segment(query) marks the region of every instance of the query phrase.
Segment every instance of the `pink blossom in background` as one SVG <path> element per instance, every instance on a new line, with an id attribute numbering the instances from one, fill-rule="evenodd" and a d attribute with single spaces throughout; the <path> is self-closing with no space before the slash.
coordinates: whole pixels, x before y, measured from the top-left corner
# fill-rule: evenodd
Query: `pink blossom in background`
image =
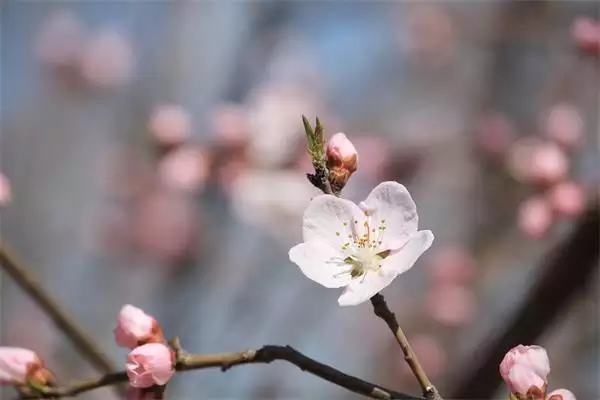
<path id="1" fill-rule="evenodd" d="M 553 222 L 553 215 L 551 206 L 544 197 L 532 197 L 523 202 L 519 207 L 518 212 L 518 225 L 520 230 L 525 234 L 533 238 L 539 238 L 546 234 Z"/>
<path id="2" fill-rule="evenodd" d="M 455 23 L 445 9 L 438 6 L 417 4 L 410 12 L 408 16 L 408 33 L 409 41 L 407 44 L 408 50 L 415 55 L 432 64 L 439 64 L 447 61 L 450 57 L 455 52 L 457 31 Z"/>
<path id="3" fill-rule="evenodd" d="M 357 151 L 361 156 L 361 163 L 359 172 L 366 175 L 371 179 L 375 180 L 381 172 L 382 167 L 389 158 L 391 154 L 390 147 L 390 143 L 386 140 L 382 138 L 374 136 L 353 136 L 352 141 Z"/>
<path id="4" fill-rule="evenodd" d="M 445 247 L 437 250 L 431 258 L 428 265 L 431 277 L 435 284 L 462 284 L 471 282 L 474 276 L 475 271 L 475 262 L 470 254 L 466 250 L 459 247 Z"/>
<path id="5" fill-rule="evenodd" d="M 1 173 L 0 174 L 0 206 L 2 206 L 7 204 L 11 201 L 12 197 L 12 192 L 10 184 L 6 176 Z"/>
<path id="6" fill-rule="evenodd" d="M 599 22 L 586 17 L 579 17 L 574 22 L 571 29 L 573 38 L 582 50 L 588 51 L 592 53 L 600 54 L 600 24 Z"/>
<path id="7" fill-rule="evenodd" d="M 132 349 L 151 338 L 154 332 L 159 330 L 157 321 L 152 317 L 148 315 L 142 310 L 131 305 L 124 305 L 120 311 L 117 321 L 117 325 L 114 331 L 115 341 L 118 346 Z"/>
<path id="8" fill-rule="evenodd" d="M 575 106 L 566 103 L 554 105 L 549 111 L 543 123 L 543 130 L 547 136 L 566 148 L 572 148 L 577 146 L 581 141 L 583 134 L 584 124 L 581 115 Z"/>
<path id="9" fill-rule="evenodd" d="M 515 135 L 515 129 L 512 123 L 504 114 L 498 113 L 493 113 L 485 116 L 479 123 L 476 129 L 476 143 L 479 149 L 492 156 L 500 156 L 506 153 Z"/>
<path id="10" fill-rule="evenodd" d="M 174 359 L 174 354 L 165 344 L 159 343 L 150 343 L 135 348 L 129 354 L 127 358 L 126 371 L 129 379 L 130 385 L 136 388 L 147 388 L 156 385 L 165 385 L 175 372 L 173 367 Z"/>
<path id="11" fill-rule="evenodd" d="M 0 384 L 12 384 L 25 383 L 34 370 L 42 366 L 42 362 L 35 352 L 30 350 L 16 347 L 0 347 Z"/>
<path id="12" fill-rule="evenodd" d="M 522 182 L 530 182 L 533 178 L 533 168 L 532 161 L 535 150 L 542 144 L 542 140 L 532 137 L 527 137 L 518 140 L 510 146 L 506 159 L 506 165 L 509 172 L 514 178 Z"/>
<path id="13" fill-rule="evenodd" d="M 48 16 L 43 22 L 35 44 L 35 52 L 40 61 L 50 67 L 75 67 L 80 60 L 85 34 L 83 25 L 76 15 L 70 10 L 59 10 Z"/>
<path id="14" fill-rule="evenodd" d="M 168 153 L 159 161 L 158 172 L 161 182 L 168 187 L 189 192 L 193 192 L 202 189 L 206 182 L 209 172 L 209 164 L 206 156 L 202 149 L 189 146 L 185 146 Z"/>
<path id="15" fill-rule="evenodd" d="M 157 107 L 152 113 L 149 119 L 148 128 L 154 139 L 161 145 L 170 147 L 180 145 L 188 139 L 192 132 L 192 118 L 188 111 L 182 106 L 170 104 Z"/>
<path id="16" fill-rule="evenodd" d="M 569 167 L 569 161 L 566 155 L 562 149 L 553 143 L 546 142 L 535 148 L 532 155 L 531 166 L 531 176 L 536 182 L 543 183 L 555 183 L 565 178 L 567 175 Z"/>
<path id="17" fill-rule="evenodd" d="M 552 207 L 557 213 L 567 217 L 575 217 L 579 215 L 584 211 L 586 204 L 586 195 L 581 185 L 571 181 L 559 183 L 549 189 L 547 194 L 548 200 Z"/>
<path id="18" fill-rule="evenodd" d="M 106 29 L 97 33 L 92 37 L 85 44 L 80 67 L 82 76 L 91 86 L 108 89 L 115 88 L 127 83 L 132 77 L 135 61 L 132 46 L 128 39 L 115 31 Z"/>
<path id="19" fill-rule="evenodd" d="M 576 398 L 574 394 L 570 391 L 566 389 L 557 389 L 548 394 L 547 400 L 576 400 Z"/>
<path id="20" fill-rule="evenodd" d="M 432 287 L 429 291 L 426 306 L 428 312 L 433 319 L 444 325 L 455 327 L 461 326 L 468 323 L 472 320 L 475 313 L 475 299 L 471 290 L 457 285 L 440 285 Z"/>
<path id="21" fill-rule="evenodd" d="M 444 349 L 439 341 L 435 336 L 428 334 L 420 334 L 409 338 L 409 341 L 413 350 L 417 356 L 423 368 L 429 377 L 438 376 L 443 373 L 447 366 L 448 357 Z M 410 368 L 402 356 L 401 355 L 396 358 L 400 364 L 401 372 L 407 377 L 415 378 Z"/>
<path id="22" fill-rule="evenodd" d="M 546 351 L 543 347 L 534 345 L 530 346 L 518 345 L 507 352 L 499 367 L 500 374 L 513 393 L 517 393 L 526 394 L 529 388 L 533 386 L 540 388 L 548 383 L 548 376 L 550 372 L 550 362 Z"/>
<path id="23" fill-rule="evenodd" d="M 248 111 L 242 105 L 231 105 L 223 105 L 215 110 L 213 116 L 213 128 L 217 141 L 227 146 L 236 147 L 247 144 L 249 133 Z"/>

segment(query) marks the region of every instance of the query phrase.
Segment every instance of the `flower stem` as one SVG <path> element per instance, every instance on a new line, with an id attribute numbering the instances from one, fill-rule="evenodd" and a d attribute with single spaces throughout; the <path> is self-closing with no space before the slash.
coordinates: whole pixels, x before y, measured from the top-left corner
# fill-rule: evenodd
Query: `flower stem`
<path id="1" fill-rule="evenodd" d="M 400 326 L 394 314 L 387 305 L 383 296 L 379 293 L 370 298 L 375 315 L 385 321 L 388 326 L 394 335 L 403 352 L 405 360 L 411 369 L 422 389 L 424 395 L 426 399 L 435 400 L 443 400 L 435 387 L 431 382 L 420 364 L 417 357 L 409 343 L 407 338 Z"/>

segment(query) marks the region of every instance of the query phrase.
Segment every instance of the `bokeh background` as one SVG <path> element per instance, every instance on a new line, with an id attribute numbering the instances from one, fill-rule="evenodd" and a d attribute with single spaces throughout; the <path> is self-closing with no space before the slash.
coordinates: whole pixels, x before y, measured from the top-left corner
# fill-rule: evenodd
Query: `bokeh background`
<path id="1" fill-rule="evenodd" d="M 381 180 L 397 180 L 408 186 L 418 205 L 422 229 L 434 230 L 436 242 L 412 270 L 384 291 L 427 371 L 442 392 L 450 389 L 488 337 L 499 330 L 535 280 L 545 253 L 566 234 L 597 191 L 600 166 L 598 154 L 599 66 L 594 40 L 600 37 L 598 2 L 536 1 L 368 2 L 284 1 L 47 2 L 7 0 L 0 5 L 0 129 L 0 204 L 2 241 L 11 246 L 116 363 L 123 365 L 126 351 L 115 346 L 111 332 L 122 304 L 136 304 L 158 319 L 169 336 L 179 335 L 185 349 L 199 353 L 234 351 L 270 344 L 289 344 L 308 355 L 350 373 L 405 392 L 420 392 L 386 326 L 373 315 L 369 304 L 343 309 L 336 304 L 338 293 L 310 282 L 287 258 L 288 249 L 301 240 L 301 214 L 316 190 L 303 177 L 312 168 L 305 154 L 301 115 L 320 116 L 329 135 L 343 130 L 359 148 L 359 168 L 343 194 L 356 202 Z M 354 396 L 287 364 L 181 373 L 169 384 L 169 399 L 229 398 L 234 399 L 346 399 Z M 581 400 L 599 399 L 598 288 L 597 280 L 580 293 L 574 305 L 539 339 L 552 358 L 550 388 L 569 387 Z M 36 350 L 63 382 L 96 374 L 43 314 L 7 277 L 1 278 L 1 343 Z M 81 395 L 81 399 L 115 399 L 113 392 L 105 389 Z M 504 389 L 495 398 L 507 398 Z"/>

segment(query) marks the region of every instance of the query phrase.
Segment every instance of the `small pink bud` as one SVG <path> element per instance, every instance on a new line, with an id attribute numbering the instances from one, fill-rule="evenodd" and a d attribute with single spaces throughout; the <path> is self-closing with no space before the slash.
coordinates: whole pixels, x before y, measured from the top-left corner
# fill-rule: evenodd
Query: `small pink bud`
<path id="1" fill-rule="evenodd" d="M 553 220 L 552 209 L 546 200 L 542 197 L 533 197 L 521 204 L 518 211 L 518 225 L 520 230 L 529 237 L 536 238 L 540 238 L 545 235 L 552 225 Z"/>
<path id="2" fill-rule="evenodd" d="M 582 50 L 592 53 L 600 54 L 600 23 L 589 18 L 581 17 L 576 19 L 572 26 L 572 34 L 573 38 Z"/>
<path id="3" fill-rule="evenodd" d="M 548 395 L 547 400 L 576 400 L 576 398 L 574 394 L 570 391 L 566 389 L 558 389 L 553 391 Z"/>
<path id="4" fill-rule="evenodd" d="M 138 388 L 147 388 L 156 385 L 165 385 L 169 379 L 173 376 L 174 372 L 173 364 L 174 360 L 173 352 L 164 344 L 160 343 L 150 343 L 137 347 L 129 353 L 126 366 L 126 370 L 131 386 Z"/>
<path id="5" fill-rule="evenodd" d="M 577 146 L 583 136 L 584 122 L 577 108 L 567 103 L 562 103 L 554 106 L 550 109 L 543 123 L 543 129 L 547 136 L 566 148 L 572 148 Z"/>
<path id="6" fill-rule="evenodd" d="M 119 314 L 116 328 L 114 329 L 115 341 L 119 347 L 132 348 L 144 343 L 159 341 L 163 341 L 162 332 L 157 321 L 140 309 L 131 305 L 124 305 Z"/>
<path id="7" fill-rule="evenodd" d="M 530 393 L 536 395 L 540 391 L 544 394 L 547 383 L 547 377 L 550 372 L 550 365 L 546 350 L 539 346 L 528 346 L 518 345 L 506 353 L 506 354 L 500 365 L 500 373 L 503 379 L 509 387 L 512 393 L 524 395 Z"/>
<path id="8" fill-rule="evenodd" d="M 586 199 L 584 191 L 581 186 L 574 182 L 564 182 L 556 185 L 551 188 L 548 193 L 548 200 L 554 210 L 558 213 L 566 217 L 575 217 L 583 212 L 586 204 Z"/>
<path id="9" fill-rule="evenodd" d="M 348 139 L 344 133 L 337 133 L 331 137 L 327 145 L 326 153 L 327 157 L 327 166 L 330 171 L 330 180 L 335 189 L 339 189 L 343 188 L 350 177 L 357 169 L 358 163 L 358 154 L 355 147 L 352 142 Z"/>
<path id="10" fill-rule="evenodd" d="M 209 174 L 209 162 L 207 157 L 203 150 L 190 146 L 184 146 L 169 153 L 163 157 L 158 166 L 158 173 L 161 180 L 166 186 L 176 189 L 189 192 L 194 192 L 201 189 L 205 184 Z"/>
<path id="11" fill-rule="evenodd" d="M 183 107 L 176 105 L 162 105 L 154 110 L 148 122 L 148 129 L 158 143 L 164 146 L 169 147 L 181 145 L 184 141 L 188 139 L 191 134 L 192 128 L 192 118 L 188 111 Z"/>
<path id="12" fill-rule="evenodd" d="M 531 162 L 531 176 L 536 182 L 550 184 L 555 183 L 563 179 L 567 174 L 569 166 L 569 161 L 566 155 L 562 149 L 553 143 L 543 143 L 533 151 Z"/>
<path id="13" fill-rule="evenodd" d="M 1 173 L 0 174 L 0 206 L 8 204 L 11 200 L 12 196 L 11 188 L 7 178 Z"/>
<path id="14" fill-rule="evenodd" d="M 0 384 L 24 384 L 35 372 L 35 371 L 43 367 L 43 363 L 36 353 L 27 349 L 12 347 L 0 347 Z"/>

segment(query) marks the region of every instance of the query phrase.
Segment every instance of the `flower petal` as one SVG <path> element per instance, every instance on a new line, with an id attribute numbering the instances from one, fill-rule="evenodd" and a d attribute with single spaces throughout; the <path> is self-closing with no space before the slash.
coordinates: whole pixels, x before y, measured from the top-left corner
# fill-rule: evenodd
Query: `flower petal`
<path id="1" fill-rule="evenodd" d="M 334 249 L 322 241 L 312 241 L 299 244 L 290 249 L 289 254 L 290 260 L 298 265 L 303 273 L 310 279 L 328 288 L 336 288 L 348 285 L 352 279 L 350 275 L 341 273 L 349 268 L 349 265 L 343 263 L 343 256 L 341 252 Z"/>
<path id="2" fill-rule="evenodd" d="M 417 260 L 431 245 L 434 239 L 433 233 L 429 230 L 423 230 L 412 234 L 410 236 L 404 245 L 399 250 L 395 251 L 389 256 L 382 261 L 382 269 L 392 272 L 397 275 L 405 272 L 413 266 Z"/>
<path id="3" fill-rule="evenodd" d="M 312 200 L 304 213 L 303 222 L 303 237 L 305 242 L 314 241 L 321 241 L 326 243 L 335 249 L 341 249 L 342 245 L 348 240 L 348 235 L 355 232 L 356 226 L 355 221 L 359 221 L 361 225 L 364 221 L 364 215 L 358 207 L 350 201 L 338 198 L 332 195 L 319 195 Z"/>
<path id="4" fill-rule="evenodd" d="M 363 209 L 367 210 L 372 222 L 371 226 L 377 226 L 384 221 L 385 231 L 382 240 L 384 248 L 392 249 L 403 243 L 409 235 L 417 231 L 418 227 L 418 217 L 415 204 L 407 189 L 402 185 L 393 181 L 387 181 L 380 184 L 373 189 L 365 201 Z"/>
<path id="5" fill-rule="evenodd" d="M 388 271 L 386 272 L 383 268 L 375 272 L 369 272 L 363 277 L 356 278 L 347 286 L 342 294 L 338 299 L 339 306 L 348 306 L 357 305 L 366 301 L 389 285 L 397 275 L 396 273 Z"/>

